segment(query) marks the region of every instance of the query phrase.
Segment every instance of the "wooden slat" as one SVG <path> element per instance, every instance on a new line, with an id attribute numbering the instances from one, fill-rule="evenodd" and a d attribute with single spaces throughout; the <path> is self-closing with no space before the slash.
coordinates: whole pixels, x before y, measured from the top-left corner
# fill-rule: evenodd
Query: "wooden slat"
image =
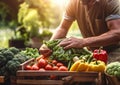
<path id="1" fill-rule="evenodd" d="M 24 67 L 35 60 L 36 59 L 32 58 L 28 60 L 21 64 L 20 65 L 19 69 L 22 70 L 24 70 Z"/>
<path id="2" fill-rule="evenodd" d="M 39 71 L 32 71 L 28 70 L 30 71 L 24 70 L 21 70 L 17 71 L 17 83 L 20 84 L 30 84 L 32 83 L 34 85 L 34 84 L 38 85 L 39 83 L 41 84 L 45 83 L 44 84 L 52 85 L 54 84 L 52 83 L 57 84 L 57 82 L 62 82 L 61 85 L 63 85 L 62 83 L 66 82 L 70 83 L 68 82 L 94 82 L 99 79 L 99 73 L 97 72 L 75 72 L 61 71 L 43 71 L 45 72 Z M 47 76 L 51 76 L 49 75 L 54 75 L 62 78 L 58 80 L 53 80 L 45 79 L 47 80 L 38 79 L 38 77 L 41 78 L 41 76 L 45 78 Z M 68 79 L 68 80 L 63 79 L 65 80 L 62 79 L 64 78 L 69 76 L 71 76 L 71 80 Z M 28 79 L 30 78 L 32 77 L 32 79 Z M 34 79 L 37 78 L 36 80 Z M 27 80 L 26 78 L 27 76 Z"/>
<path id="3" fill-rule="evenodd" d="M 4 76 L 0 76 L 0 83 L 4 83 L 5 80 L 4 79 L 5 77 Z"/>
<path id="4" fill-rule="evenodd" d="M 40 84 L 47 85 L 63 85 L 64 82 L 61 80 L 33 80 L 27 79 L 29 80 L 24 80 L 18 79 L 17 82 L 18 85 L 20 84 L 24 84 L 22 85 L 26 84 L 31 85 L 29 84 L 34 85 L 42 85 Z"/>
<path id="5" fill-rule="evenodd" d="M 44 71 L 44 72 L 42 71 L 38 71 L 28 70 L 29 71 L 25 70 L 20 70 L 18 71 L 17 72 L 17 76 L 43 76 L 54 75 L 67 76 L 69 75 L 74 76 L 78 75 L 81 76 L 85 76 L 88 77 L 86 76 L 91 77 L 98 77 L 98 72 L 76 72 L 62 71 Z"/>
<path id="6" fill-rule="evenodd" d="M 118 77 L 111 76 L 106 74 L 106 77 L 109 83 L 109 85 L 120 85 L 120 80 L 118 79 L 116 78 Z"/>

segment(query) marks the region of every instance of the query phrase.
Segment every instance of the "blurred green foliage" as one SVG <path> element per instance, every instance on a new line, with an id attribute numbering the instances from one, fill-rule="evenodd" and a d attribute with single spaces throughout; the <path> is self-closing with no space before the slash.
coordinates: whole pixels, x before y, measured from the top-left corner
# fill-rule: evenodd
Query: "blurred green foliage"
<path id="1" fill-rule="evenodd" d="M 28 5 L 25 1 L 24 3 L 20 5 L 20 8 L 18 14 L 18 21 L 25 29 L 26 27 L 26 31 L 30 32 L 31 36 L 31 37 L 38 36 L 39 32 L 39 28 L 41 24 L 40 19 L 39 21 L 39 16 L 37 10 L 33 9 L 34 8 L 29 8 L 29 3 Z"/>
<path id="2" fill-rule="evenodd" d="M 38 37 L 43 38 L 44 35 L 45 37 L 49 35 L 49 38 L 52 35 L 50 31 L 46 31 L 49 30 L 51 30 L 51 28 L 55 29 L 60 23 L 62 17 L 63 11 L 59 10 L 58 11 L 58 6 L 54 4 L 51 1 L 53 0 L 20 0 L 14 1 L 16 0 L 11 0 L 11 1 L 11 3 L 15 1 L 16 3 L 17 1 L 21 2 L 18 7 L 19 7 L 18 11 L 18 15 L 14 15 L 17 14 L 13 12 L 14 8 L 13 6 L 13 9 L 8 6 L 7 4 L 0 1 L 0 33 L 0 47 L 8 47 L 8 39 L 12 38 L 16 38 L 20 39 L 24 37 L 25 38 L 26 38 L 26 34 L 20 33 L 22 32 L 18 30 L 19 26 L 21 26 L 21 25 L 27 28 L 27 32 L 29 33 L 31 29 L 31 36 L 36 36 L 36 35 L 39 31 L 37 30 L 42 29 L 39 35 L 37 35 Z M 78 28 L 76 23 L 74 23 L 71 28 L 68 34 L 68 36 L 76 35 L 79 36 L 78 33 L 79 35 L 78 31 L 74 31 L 79 29 L 76 28 Z M 10 1 L 6 1 L 6 2 L 10 2 Z M 73 33 L 73 31 L 75 32 L 77 33 Z M 14 32 L 13 32 L 12 30 L 14 30 Z M 14 33 L 16 31 L 18 32 Z M 3 1 L 5 0 L 1 0 Z M 11 30 L 9 29 L 13 29 Z M 22 34 L 24 35 L 21 35 Z"/>
<path id="3" fill-rule="evenodd" d="M 7 27 L 0 27 L 0 47 L 9 47 L 8 42 L 8 41 L 13 35 L 14 34 L 13 31 L 9 30 L 11 29 Z"/>
<path id="4" fill-rule="evenodd" d="M 11 29 L 17 26 L 18 22 L 17 24 L 17 19 L 15 19 L 15 17 L 13 13 L 12 11 L 11 13 L 11 8 L 6 4 L 0 1 L 0 27 L 2 27 L 6 26 L 10 28 Z"/>
<path id="5" fill-rule="evenodd" d="M 54 22 L 56 22 L 56 18 L 53 16 L 57 16 L 55 12 L 54 10 L 53 12 L 54 8 L 52 7 L 52 3 L 48 0 L 25 0 L 25 3 L 24 1 L 21 5 L 20 3 L 20 8 L 18 12 L 18 21 L 21 25 L 25 27 L 28 32 L 30 33 L 30 37 L 39 37 L 39 30 L 46 28 L 49 29 Z"/>

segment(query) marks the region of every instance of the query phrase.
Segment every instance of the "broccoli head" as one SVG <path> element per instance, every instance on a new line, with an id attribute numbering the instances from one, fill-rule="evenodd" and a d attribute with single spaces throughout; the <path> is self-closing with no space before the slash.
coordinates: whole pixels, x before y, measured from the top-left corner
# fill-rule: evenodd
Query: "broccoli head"
<path id="1" fill-rule="evenodd" d="M 11 60 L 14 56 L 14 55 L 9 49 L 3 52 L 3 56 L 6 57 L 7 61 Z"/>
<path id="2" fill-rule="evenodd" d="M 20 52 L 21 53 L 16 54 L 13 59 L 14 60 L 16 60 L 20 62 L 21 63 L 25 62 L 27 60 L 26 55 Z"/>
<path id="3" fill-rule="evenodd" d="M 7 50 L 9 49 L 7 48 L 0 48 L 0 52 L 2 53 Z"/>
<path id="4" fill-rule="evenodd" d="M 1 67 L 7 62 L 6 57 L 3 56 L 1 52 L 0 55 L 0 67 Z"/>
<path id="5" fill-rule="evenodd" d="M 11 60 L 7 62 L 6 67 L 7 70 L 10 75 L 16 75 L 16 71 L 19 69 L 20 63 L 20 62 L 13 60 Z"/>
<path id="6" fill-rule="evenodd" d="M 4 66 L 0 68 L 0 74 L 1 76 L 5 76 L 8 77 L 8 73 L 5 66 Z"/>
<path id="7" fill-rule="evenodd" d="M 20 52 L 20 49 L 14 47 L 10 47 L 9 49 L 13 54 L 14 52 L 14 55 Z"/>

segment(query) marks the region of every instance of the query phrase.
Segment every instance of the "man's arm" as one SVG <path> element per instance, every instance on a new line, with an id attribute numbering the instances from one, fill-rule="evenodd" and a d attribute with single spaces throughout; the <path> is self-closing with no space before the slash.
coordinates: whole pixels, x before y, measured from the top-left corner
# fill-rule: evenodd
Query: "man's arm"
<path id="1" fill-rule="evenodd" d="M 120 41 L 120 19 L 115 19 L 117 20 L 113 20 L 107 21 L 107 25 L 109 29 L 109 31 L 99 36 L 87 38 L 84 39 L 84 43 L 86 43 L 83 45 L 93 47 L 104 46 L 105 46 L 117 43 Z"/>
<path id="2" fill-rule="evenodd" d="M 50 40 L 56 39 L 65 38 L 70 27 L 72 23 L 72 21 L 70 21 L 63 19 L 58 27 L 55 31 L 55 33 L 53 33 L 53 35 Z"/>
<path id="3" fill-rule="evenodd" d="M 50 40 L 64 38 L 65 37 L 68 31 L 68 30 L 70 27 L 72 23 L 72 21 L 68 21 L 64 19 L 65 20 L 62 20 L 60 25 L 59 26 L 56 30 L 55 33 L 54 32 Z M 44 44 L 40 47 L 40 49 L 39 50 L 41 54 L 45 56 L 49 56 L 50 55 L 52 51 Z"/>
<path id="4" fill-rule="evenodd" d="M 98 36 L 91 37 L 85 38 L 79 39 L 81 38 L 76 38 L 72 37 L 68 39 L 64 39 L 60 44 L 60 46 L 62 46 L 65 48 L 63 49 L 76 48 L 91 47 L 95 47 L 106 46 L 118 43 L 120 40 L 120 19 L 115 19 L 117 20 L 112 20 L 107 22 L 107 23 L 109 30 L 109 31 Z"/>

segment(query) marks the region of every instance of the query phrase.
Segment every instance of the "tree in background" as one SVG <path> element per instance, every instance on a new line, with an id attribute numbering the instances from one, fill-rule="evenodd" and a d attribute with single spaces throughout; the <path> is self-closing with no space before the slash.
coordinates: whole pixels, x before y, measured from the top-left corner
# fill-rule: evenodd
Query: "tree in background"
<path id="1" fill-rule="evenodd" d="M 13 37 L 19 39 L 24 38 L 24 35 L 21 35 L 23 31 L 23 29 L 21 28 L 23 28 L 27 29 L 27 33 L 31 32 L 31 37 L 36 36 L 40 37 L 41 39 L 44 36 L 51 35 L 51 32 L 46 31 L 46 29 L 48 30 L 52 28 L 56 28 L 59 24 L 61 20 L 61 14 L 62 14 L 61 10 L 57 10 L 59 9 L 57 5 L 52 3 L 52 0 L 0 0 L 0 29 L 1 27 L 1 26 L 5 26 L 4 29 L 11 29 L 15 31 L 17 31 L 16 35 L 13 35 L 13 33 L 12 33 Z M 40 33 L 42 33 L 39 35 L 35 35 L 39 32 L 38 30 L 40 29 Z M 26 29 L 24 32 L 25 33 Z M 25 36 L 26 38 L 26 33 Z M 24 7 L 21 7 L 22 6 Z"/>
<path id="2" fill-rule="evenodd" d="M 52 32 L 49 31 L 51 30 L 48 30 L 51 26 L 55 27 L 52 24 L 56 22 L 56 20 L 58 20 L 58 18 L 56 19 L 55 15 L 56 17 L 56 15 L 52 4 L 50 0 L 25 0 L 21 5 L 20 3 L 20 8 L 18 12 L 18 21 L 21 25 L 22 27 L 26 28 L 26 30 L 29 34 L 31 39 L 37 41 L 35 40 L 42 39 L 42 40 L 49 39 L 51 37 L 52 33 Z M 41 33 L 39 32 L 40 30 L 41 32 Z M 44 29 L 48 29 L 47 30 L 46 30 Z"/>
<path id="3" fill-rule="evenodd" d="M 37 34 L 37 32 L 40 32 L 37 30 L 44 30 L 42 29 L 46 28 L 48 29 L 52 27 L 55 28 L 56 24 L 60 23 L 58 21 L 60 21 L 60 18 L 58 16 L 57 11 L 55 11 L 55 9 L 53 5 L 50 0 L 25 0 L 25 2 L 21 4 L 20 3 L 20 8 L 18 12 L 18 22 L 26 28 L 28 29 L 26 30 L 31 32 L 31 36 L 33 36 Z M 57 20 L 58 23 L 56 23 Z"/>

